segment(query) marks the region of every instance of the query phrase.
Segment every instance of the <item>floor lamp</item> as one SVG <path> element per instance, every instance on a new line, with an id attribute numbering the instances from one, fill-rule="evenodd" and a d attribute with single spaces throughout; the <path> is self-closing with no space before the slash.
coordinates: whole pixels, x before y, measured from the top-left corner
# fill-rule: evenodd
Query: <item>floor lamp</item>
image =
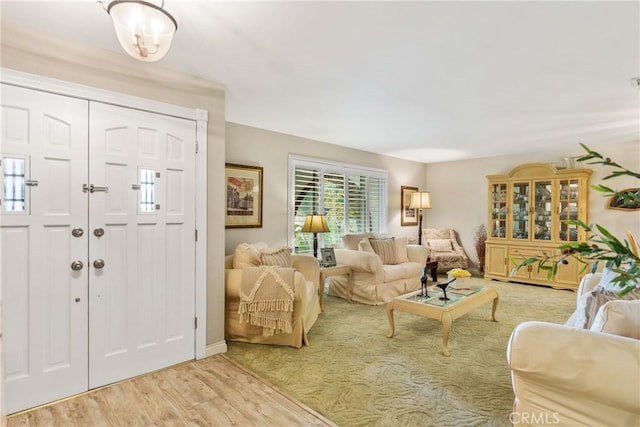
<path id="1" fill-rule="evenodd" d="M 315 258 L 317 258 L 318 246 L 318 241 L 317 234 L 319 233 L 330 232 L 329 228 L 327 224 L 325 215 L 315 214 L 307 215 L 303 226 L 301 230 L 303 232 L 308 232 L 313 233 L 313 253 Z"/>
<path id="2" fill-rule="evenodd" d="M 422 233 L 423 209 L 431 209 L 430 198 L 430 193 L 423 191 L 419 191 L 411 194 L 411 198 L 409 208 L 419 210 L 419 219 L 418 240 L 418 244 L 421 245 L 422 243 Z"/>

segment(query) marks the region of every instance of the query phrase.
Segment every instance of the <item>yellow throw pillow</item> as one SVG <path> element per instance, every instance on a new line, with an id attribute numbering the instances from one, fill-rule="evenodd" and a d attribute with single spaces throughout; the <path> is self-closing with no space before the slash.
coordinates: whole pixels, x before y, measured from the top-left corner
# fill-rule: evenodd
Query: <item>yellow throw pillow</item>
<path id="1" fill-rule="evenodd" d="M 233 261 L 233 268 L 236 269 L 244 269 L 242 268 L 261 266 L 260 255 L 260 250 L 255 246 L 251 244 L 245 243 L 240 243 L 236 248 L 234 252 Z"/>
<path id="2" fill-rule="evenodd" d="M 292 268 L 292 264 L 291 249 L 288 247 L 278 247 L 280 248 L 263 249 L 260 253 L 260 261 L 261 265 L 268 266 L 275 266 L 287 268 Z"/>
<path id="3" fill-rule="evenodd" d="M 369 240 L 372 247 L 374 251 L 381 259 L 383 264 L 389 265 L 396 264 L 396 255 L 394 238 L 382 239 L 375 239 L 371 238 Z"/>

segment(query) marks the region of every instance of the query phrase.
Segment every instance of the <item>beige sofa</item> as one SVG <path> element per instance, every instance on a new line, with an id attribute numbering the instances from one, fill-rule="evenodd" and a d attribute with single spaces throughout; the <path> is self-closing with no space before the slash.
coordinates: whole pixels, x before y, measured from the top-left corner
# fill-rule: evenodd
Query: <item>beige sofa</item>
<path id="1" fill-rule="evenodd" d="M 515 425 L 534 425 L 547 424 L 581 426 L 625 426 L 638 425 L 640 412 L 640 300 L 614 300 L 601 305 L 589 329 L 574 328 L 577 321 L 575 313 L 565 325 L 531 321 L 520 324 L 513 332 L 508 345 L 507 358 L 511 370 L 513 390 L 515 394 L 514 411 L 510 418 Z M 602 274 L 587 274 L 581 282 L 578 294 L 578 300 L 598 284 Z"/>
<path id="2" fill-rule="evenodd" d="M 241 268 L 234 268 L 234 255 L 225 256 L 225 338 L 231 341 L 292 346 L 298 348 L 309 344 L 308 332 L 315 323 L 320 313 L 319 294 L 319 263 L 315 258 L 309 255 L 291 255 L 292 265 L 295 270 L 294 277 L 294 300 L 292 324 L 292 334 L 282 333 L 267 337 L 263 336 L 262 328 L 245 323 L 240 323 L 240 316 L 238 312 L 240 301 L 239 293 L 243 272 Z"/>
<path id="3" fill-rule="evenodd" d="M 348 265 L 352 271 L 351 300 L 370 305 L 379 305 L 387 302 L 396 296 L 420 289 L 421 285 L 420 280 L 427 257 L 428 252 L 426 248 L 416 245 L 408 245 L 406 237 L 394 239 L 400 261 L 392 264 L 383 262 L 381 257 L 370 249 L 363 249 L 361 242 L 370 238 L 381 237 L 370 234 L 349 234 L 342 237 L 342 248 L 335 248 L 336 262 L 341 265 Z M 347 278 L 344 276 L 330 277 L 329 288 L 329 295 L 347 299 Z"/>

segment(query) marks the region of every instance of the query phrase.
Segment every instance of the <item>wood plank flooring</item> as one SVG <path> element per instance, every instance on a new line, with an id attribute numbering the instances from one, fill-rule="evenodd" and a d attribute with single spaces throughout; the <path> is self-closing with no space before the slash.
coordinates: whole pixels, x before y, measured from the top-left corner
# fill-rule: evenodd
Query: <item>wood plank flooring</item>
<path id="1" fill-rule="evenodd" d="M 74 397 L 6 417 L 7 427 L 68 426 L 229 426 L 333 426 L 333 423 L 306 406 L 288 397 L 223 355 L 216 355 L 202 360 L 188 362 L 108 386 Z"/>

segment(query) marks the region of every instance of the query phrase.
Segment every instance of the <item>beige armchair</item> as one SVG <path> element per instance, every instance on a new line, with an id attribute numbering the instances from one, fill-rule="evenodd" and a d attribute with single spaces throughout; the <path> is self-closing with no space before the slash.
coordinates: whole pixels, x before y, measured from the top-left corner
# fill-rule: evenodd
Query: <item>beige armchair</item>
<path id="1" fill-rule="evenodd" d="M 600 307 L 590 329 L 581 329 L 573 327 L 575 315 L 564 325 L 533 321 L 521 323 L 513 332 L 508 345 L 507 357 L 511 372 L 513 389 L 515 394 L 514 411 L 510 418 L 515 425 L 534 425 L 547 424 L 584 426 L 609 425 L 637 425 L 640 418 L 640 388 L 638 384 L 640 377 L 640 300 L 614 300 L 606 303 Z M 578 298 L 590 290 L 599 282 L 600 274 L 587 274 L 579 287 Z"/>
<path id="2" fill-rule="evenodd" d="M 225 338 L 231 341 L 292 346 L 298 348 L 309 344 L 308 334 L 311 328 L 315 323 L 320 313 L 319 294 L 319 263 L 315 258 L 309 255 L 291 255 L 292 263 L 295 270 L 294 277 L 294 299 L 292 323 L 292 333 L 282 333 L 267 337 L 263 336 L 262 328 L 246 323 L 241 323 L 239 313 L 240 297 L 239 293 L 242 280 L 243 268 L 234 268 L 234 255 L 225 256 Z"/>
<path id="3" fill-rule="evenodd" d="M 454 268 L 468 268 L 468 257 L 462 246 L 457 242 L 455 230 L 450 228 L 437 229 L 433 228 L 429 228 L 422 231 L 422 245 L 428 248 L 429 252 L 428 257 L 433 261 L 438 261 L 438 272 L 446 272 Z"/>
<path id="4" fill-rule="evenodd" d="M 427 257 L 428 251 L 423 247 L 416 245 L 408 245 L 406 237 L 394 239 L 394 253 L 398 252 L 393 261 L 384 263 L 381 257 L 371 247 L 364 244 L 374 234 L 353 234 L 342 236 L 343 248 L 335 248 L 336 260 L 338 264 L 348 266 L 352 269 L 351 286 L 351 300 L 370 305 L 381 305 L 399 295 L 420 289 L 421 285 L 420 280 Z M 329 295 L 347 299 L 347 278 L 343 276 L 330 277 L 329 288 Z"/>

